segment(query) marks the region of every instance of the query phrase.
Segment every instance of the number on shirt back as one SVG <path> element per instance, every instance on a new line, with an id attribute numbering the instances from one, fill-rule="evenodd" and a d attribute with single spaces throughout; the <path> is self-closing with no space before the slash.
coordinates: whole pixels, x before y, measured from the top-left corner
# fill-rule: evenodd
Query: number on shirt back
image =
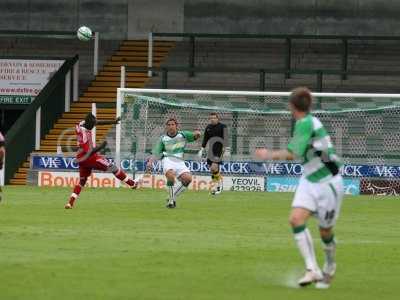
<path id="1" fill-rule="evenodd" d="M 335 210 L 330 210 L 332 211 L 327 211 L 325 215 L 325 220 L 329 221 L 334 219 L 335 214 Z"/>

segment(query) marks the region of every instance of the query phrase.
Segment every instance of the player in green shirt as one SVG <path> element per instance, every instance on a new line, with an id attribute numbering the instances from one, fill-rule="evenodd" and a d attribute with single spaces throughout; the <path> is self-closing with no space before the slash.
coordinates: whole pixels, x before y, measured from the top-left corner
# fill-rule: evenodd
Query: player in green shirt
<path id="1" fill-rule="evenodd" d="M 290 222 L 297 245 L 305 261 L 306 273 L 298 282 L 301 287 L 316 282 L 316 288 L 327 288 L 336 270 L 335 252 L 336 246 L 333 231 L 333 227 L 336 223 L 339 213 L 344 192 L 342 177 L 339 170 L 341 166 L 340 160 L 336 154 L 329 135 L 319 119 L 313 116 L 310 112 L 312 101 L 311 92 L 306 88 L 298 88 L 293 90 L 289 98 L 289 107 L 296 121 L 294 133 L 287 149 L 282 150 L 256 149 L 256 157 L 265 160 L 289 160 L 298 159 L 302 161 L 304 171 L 295 194 L 290 215 Z M 306 222 L 312 216 L 319 218 L 319 229 L 325 252 L 325 262 L 322 273 L 317 263 L 312 239 L 309 231 L 306 227 Z"/>
<path id="2" fill-rule="evenodd" d="M 163 171 L 166 177 L 169 194 L 167 208 L 176 208 L 176 197 L 185 190 L 192 181 L 192 177 L 190 171 L 185 164 L 184 157 L 184 151 L 187 143 L 193 142 L 201 136 L 199 131 L 190 132 L 192 131 L 178 131 L 178 121 L 174 118 L 170 118 L 166 123 L 166 134 L 161 136 L 159 140 L 155 145 L 153 149 L 152 154 L 147 164 L 147 168 L 150 169 L 155 159 L 161 159 L 162 163 Z M 181 182 L 174 188 L 176 177 Z"/>

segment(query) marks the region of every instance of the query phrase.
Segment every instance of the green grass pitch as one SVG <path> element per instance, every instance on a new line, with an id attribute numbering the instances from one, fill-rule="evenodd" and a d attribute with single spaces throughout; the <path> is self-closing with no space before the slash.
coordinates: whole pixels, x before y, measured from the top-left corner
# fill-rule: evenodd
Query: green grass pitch
<path id="1" fill-rule="evenodd" d="M 4 200 L 0 205 L 0 299 L 219 299 L 364 299 L 397 299 L 400 291 L 400 251 L 399 222 L 400 200 L 395 197 L 346 197 L 336 231 L 338 242 L 338 271 L 332 286 L 329 290 L 316 290 L 313 286 L 303 289 L 295 288 L 295 280 L 303 273 L 303 263 L 295 246 L 287 220 L 292 194 L 226 192 L 214 199 L 205 192 L 187 192 L 179 199 L 177 210 L 167 210 L 164 206 L 167 192 L 150 190 L 133 191 L 126 189 L 85 189 L 74 210 L 64 210 L 63 206 L 70 193 L 70 189 L 27 187 L 5 187 Z M 310 221 L 309 226 L 312 230 L 320 263 L 323 257 L 321 246 L 316 234 L 316 221 Z"/>

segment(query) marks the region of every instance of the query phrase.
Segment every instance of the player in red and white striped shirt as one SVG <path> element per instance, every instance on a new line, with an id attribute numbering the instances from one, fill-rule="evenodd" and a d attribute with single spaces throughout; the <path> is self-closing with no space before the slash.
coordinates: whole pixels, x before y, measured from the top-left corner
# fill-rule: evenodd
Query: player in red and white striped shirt
<path id="1" fill-rule="evenodd" d="M 73 208 L 75 200 L 77 199 L 88 178 L 94 170 L 108 171 L 113 173 L 118 179 L 124 182 L 132 188 L 135 189 L 137 186 L 137 182 L 127 176 L 126 173 L 114 164 L 109 162 L 103 155 L 98 154 L 98 152 L 106 147 L 107 144 L 105 140 L 98 146 L 96 146 L 92 136 L 92 129 L 97 125 L 118 124 L 120 120 L 118 117 L 115 121 L 99 121 L 93 114 L 88 113 L 84 120 L 77 124 L 75 129 L 76 131 L 77 140 L 79 147 L 76 157 L 76 159 L 79 165 L 80 180 L 79 184 L 75 186 L 68 202 L 66 203 L 65 208 L 69 209 Z"/>
<path id="2" fill-rule="evenodd" d="M 0 171 L 3 167 L 4 162 L 5 148 L 5 140 L 1 132 L 0 133 Z M 2 190 L 0 185 L 0 202 L 2 199 Z"/>

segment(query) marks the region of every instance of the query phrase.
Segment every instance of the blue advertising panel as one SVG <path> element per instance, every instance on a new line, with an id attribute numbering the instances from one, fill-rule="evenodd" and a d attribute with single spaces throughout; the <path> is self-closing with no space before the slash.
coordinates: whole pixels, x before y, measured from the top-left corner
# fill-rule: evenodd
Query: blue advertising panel
<path id="1" fill-rule="evenodd" d="M 227 174 L 254 175 L 281 176 L 301 176 L 303 172 L 303 166 L 299 163 L 262 163 L 238 161 L 225 162 L 221 166 L 221 172 Z M 342 167 L 341 172 L 344 177 L 356 177 L 360 178 L 365 177 L 390 178 L 400 178 L 400 166 L 380 165 L 359 165 L 347 164 Z M 70 170 L 79 169 L 74 157 L 52 156 L 32 155 L 32 169 L 39 169 L 62 170 Z M 136 161 L 132 159 L 121 159 L 121 169 L 130 171 L 134 170 L 139 171 L 144 171 L 144 164 L 143 160 Z M 205 173 L 210 172 L 205 161 L 195 161 L 189 160 L 185 162 L 190 170 L 195 173 Z M 160 161 L 156 161 L 152 169 L 156 172 L 161 171 L 161 165 Z M 108 158 L 111 163 L 114 159 Z"/>
<path id="2" fill-rule="evenodd" d="M 266 186 L 265 190 L 269 192 L 294 192 L 298 185 L 299 181 L 299 177 L 278 177 L 272 176 L 265 179 Z M 344 184 L 345 194 L 350 195 L 360 195 L 360 179 L 354 179 L 344 178 Z"/>

